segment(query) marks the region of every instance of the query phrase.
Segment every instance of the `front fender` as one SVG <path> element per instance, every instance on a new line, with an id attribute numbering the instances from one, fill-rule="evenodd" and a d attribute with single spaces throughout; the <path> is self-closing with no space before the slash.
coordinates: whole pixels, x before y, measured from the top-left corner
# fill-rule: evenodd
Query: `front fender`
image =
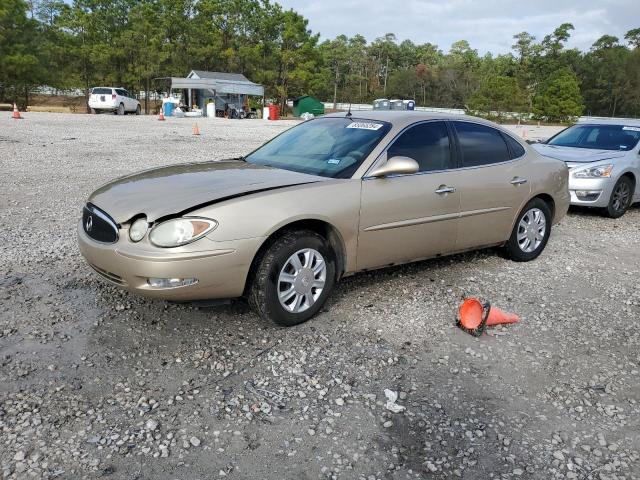
<path id="1" fill-rule="evenodd" d="M 324 222 L 332 226 L 341 238 L 344 247 L 345 271 L 350 272 L 355 266 L 359 222 L 361 179 L 341 179 L 294 186 L 271 191 L 267 191 L 232 199 L 193 211 L 190 215 L 207 217 L 217 220 L 220 225 L 206 237 L 213 241 L 223 242 L 241 239 L 261 237 L 265 239 L 288 224 L 303 220 L 316 220 Z"/>

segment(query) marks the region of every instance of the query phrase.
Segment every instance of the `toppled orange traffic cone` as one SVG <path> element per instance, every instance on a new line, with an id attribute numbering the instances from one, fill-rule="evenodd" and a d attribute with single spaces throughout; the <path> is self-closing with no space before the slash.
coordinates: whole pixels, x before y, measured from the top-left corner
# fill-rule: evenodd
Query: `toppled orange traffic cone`
<path id="1" fill-rule="evenodd" d="M 13 109 L 12 118 L 15 119 L 22 119 L 22 118 L 15 102 L 13 104 Z"/>
<path id="2" fill-rule="evenodd" d="M 200 131 L 198 126 L 197 124 L 193 124 L 193 135 L 198 136 L 200 135 Z"/>
<path id="3" fill-rule="evenodd" d="M 501 309 L 491 306 L 489 302 L 481 300 L 477 298 L 472 297 L 464 300 L 459 308 L 457 320 L 457 324 L 461 329 L 470 334 L 477 337 L 481 336 L 487 326 L 515 323 L 520 320 L 517 315 L 510 313 L 504 313 Z"/>
<path id="4" fill-rule="evenodd" d="M 519 316 L 513 313 L 504 312 L 500 309 L 496 307 L 490 307 L 489 315 L 486 322 L 486 326 L 491 326 L 503 324 L 509 324 L 516 323 L 520 320 Z"/>
<path id="5" fill-rule="evenodd" d="M 161 121 L 165 121 L 164 112 L 163 114 L 163 110 L 161 107 L 159 114 L 158 120 Z"/>

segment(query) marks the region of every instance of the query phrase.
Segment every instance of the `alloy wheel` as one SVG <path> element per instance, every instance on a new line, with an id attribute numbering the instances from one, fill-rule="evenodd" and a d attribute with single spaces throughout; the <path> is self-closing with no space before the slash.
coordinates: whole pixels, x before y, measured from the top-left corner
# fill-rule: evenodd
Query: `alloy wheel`
<path id="1" fill-rule="evenodd" d="M 617 212 L 621 211 L 627 208 L 629 201 L 631 193 L 628 184 L 623 181 L 618 184 L 613 193 L 612 206 L 613 210 Z"/>
<path id="2" fill-rule="evenodd" d="M 278 279 L 277 290 L 280 303 L 285 310 L 291 313 L 300 313 L 313 306 L 320 296 L 325 286 L 327 271 L 327 266 L 323 256 L 316 250 L 307 247 L 296 252 L 288 258 L 280 272 Z"/>
<path id="3" fill-rule="evenodd" d="M 517 239 L 518 244 L 521 250 L 526 253 L 530 253 L 534 251 L 540 246 L 544 239 L 546 231 L 546 219 L 544 214 L 539 208 L 532 208 L 525 212 L 520 221 L 518 226 Z"/>

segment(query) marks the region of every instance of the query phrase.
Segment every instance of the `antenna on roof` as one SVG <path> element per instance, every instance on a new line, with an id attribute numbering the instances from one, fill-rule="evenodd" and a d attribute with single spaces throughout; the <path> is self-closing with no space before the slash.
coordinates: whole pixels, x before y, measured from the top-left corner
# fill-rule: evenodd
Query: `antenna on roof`
<path id="1" fill-rule="evenodd" d="M 350 118 L 351 116 L 352 118 L 351 107 L 351 103 L 349 103 L 349 106 L 347 114 L 345 116 Z"/>

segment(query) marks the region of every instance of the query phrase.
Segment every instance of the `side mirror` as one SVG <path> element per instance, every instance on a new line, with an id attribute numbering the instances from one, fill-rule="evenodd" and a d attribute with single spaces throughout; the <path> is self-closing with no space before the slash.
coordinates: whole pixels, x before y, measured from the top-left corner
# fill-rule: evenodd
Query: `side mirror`
<path id="1" fill-rule="evenodd" d="M 382 165 L 376 168 L 369 176 L 378 178 L 393 175 L 413 174 L 419 172 L 419 164 L 412 158 L 401 156 L 397 156 L 390 158 Z"/>

